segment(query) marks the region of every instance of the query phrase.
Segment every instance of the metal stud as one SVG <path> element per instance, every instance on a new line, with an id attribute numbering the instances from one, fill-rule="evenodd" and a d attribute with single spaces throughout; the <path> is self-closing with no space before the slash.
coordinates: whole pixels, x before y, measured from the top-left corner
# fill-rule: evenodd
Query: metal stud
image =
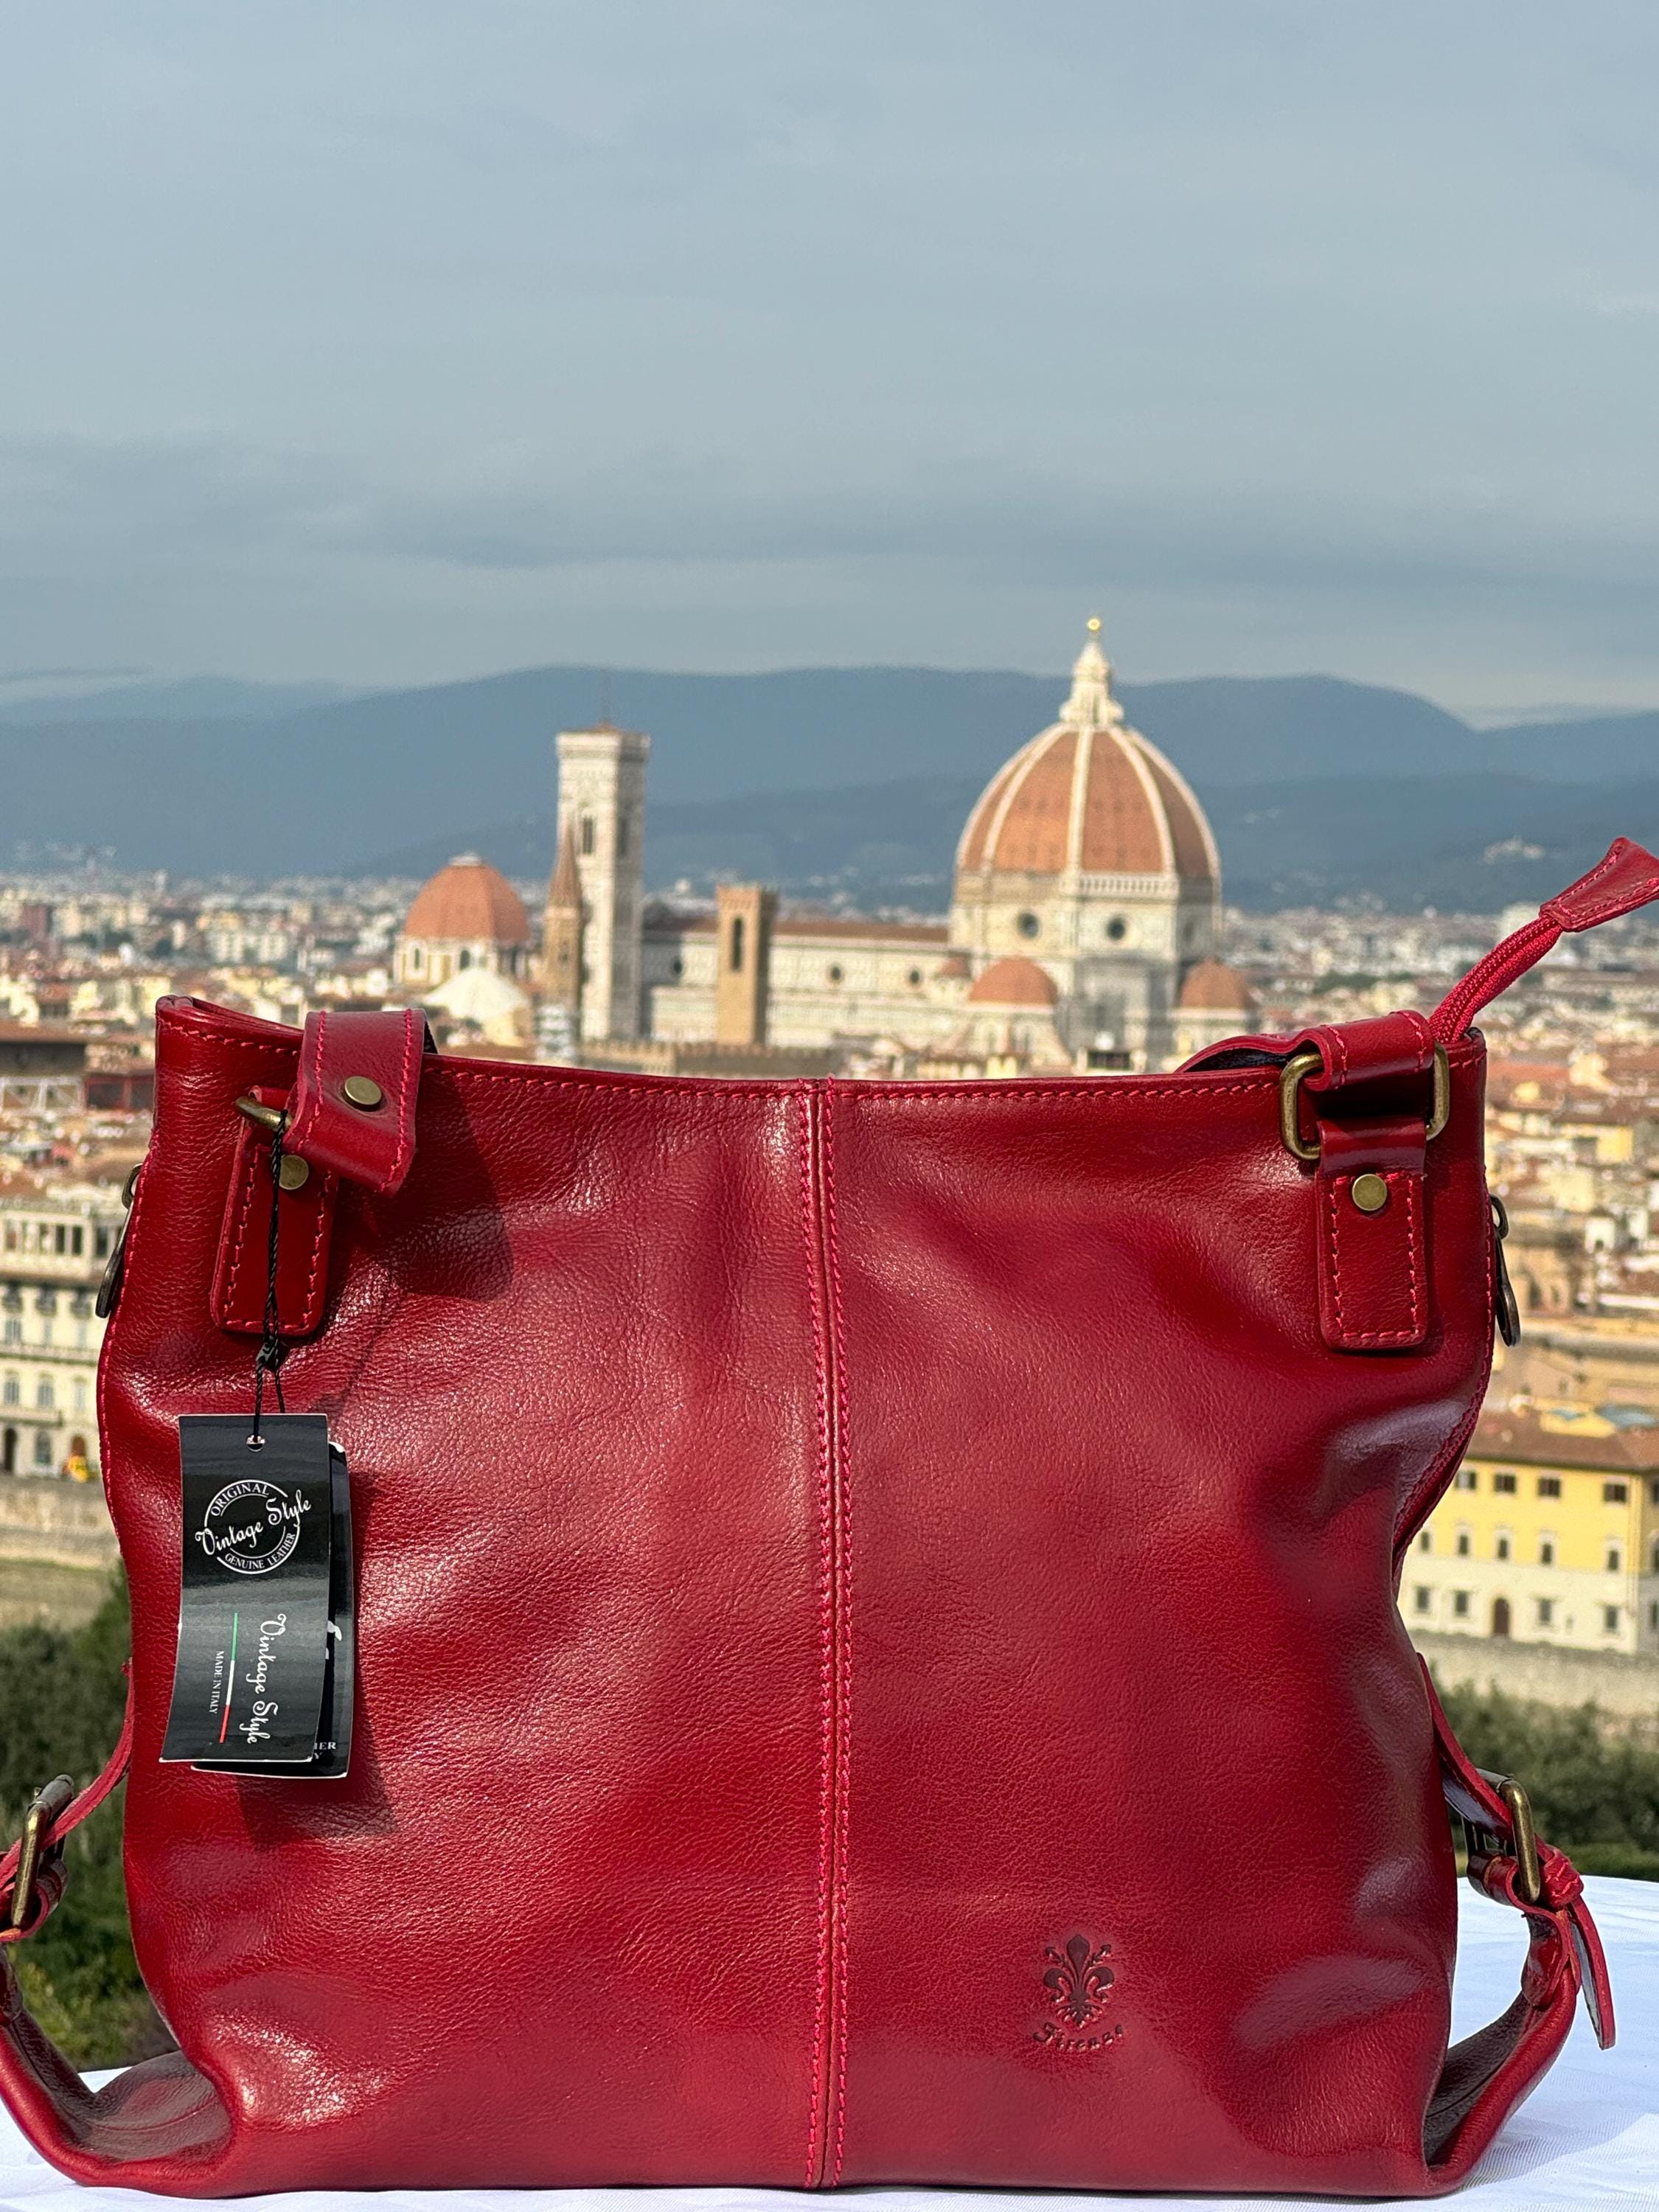
<path id="1" fill-rule="evenodd" d="M 353 1075 L 346 1078 L 342 1084 L 342 1094 L 347 1102 L 361 1110 L 373 1111 L 383 1103 L 384 1093 L 380 1085 L 371 1078 L 362 1075 Z"/>
<path id="2" fill-rule="evenodd" d="M 281 1188 L 286 1192 L 295 1192 L 303 1188 L 309 1179 L 310 1169 L 308 1162 L 296 1154 L 285 1152 L 281 1158 L 278 1178 Z"/>
<path id="3" fill-rule="evenodd" d="M 1368 1171 L 1355 1177 L 1351 1186 L 1350 1194 L 1354 1206 L 1364 1214 L 1373 1215 L 1383 1210 L 1389 1203 L 1389 1188 L 1382 1175 Z"/>

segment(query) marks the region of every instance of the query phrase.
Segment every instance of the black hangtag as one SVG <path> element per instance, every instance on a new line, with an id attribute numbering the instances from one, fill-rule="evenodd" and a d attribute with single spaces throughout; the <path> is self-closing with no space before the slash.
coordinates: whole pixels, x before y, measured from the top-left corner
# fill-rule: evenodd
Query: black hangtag
<path id="1" fill-rule="evenodd" d="M 293 1773 L 315 1761 L 325 1723 L 337 1743 L 334 1712 L 323 1713 L 331 1652 L 341 1639 L 331 1632 L 337 1482 L 325 1416 L 277 1414 L 265 1418 L 255 1444 L 246 1416 L 186 1416 L 180 1420 L 184 1553 L 175 1678 L 162 1759 Z"/>
<path id="2" fill-rule="evenodd" d="M 314 1755 L 301 1765 L 249 1765 L 242 1759 L 214 1755 L 192 1761 L 198 1771 L 246 1774 L 275 1773 L 283 1779 L 340 1779 L 349 1771 L 355 1703 L 355 1588 L 349 1484 L 345 1458 L 337 1446 L 331 1446 L 332 1517 L 328 1645 Z"/>

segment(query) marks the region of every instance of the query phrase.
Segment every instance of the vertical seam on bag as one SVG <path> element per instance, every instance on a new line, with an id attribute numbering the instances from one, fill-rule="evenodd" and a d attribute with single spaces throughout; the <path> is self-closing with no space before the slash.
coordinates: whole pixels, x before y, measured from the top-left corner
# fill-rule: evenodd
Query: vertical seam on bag
<path id="1" fill-rule="evenodd" d="M 394 1153 L 390 1172 L 383 1176 L 378 1187 L 383 1193 L 397 1189 L 408 1172 L 409 1158 L 407 1146 L 409 1109 L 410 1103 L 410 1068 L 416 1016 L 411 1009 L 404 1015 L 404 1048 L 398 1080 L 398 1115 Z"/>
<path id="2" fill-rule="evenodd" d="M 819 1523 L 819 1586 L 821 1736 L 821 1780 L 817 1905 L 817 1990 L 813 2017 L 811 2094 L 805 2185 L 809 2189 L 817 2186 L 822 2168 L 827 2044 L 831 1995 L 830 1889 L 832 1869 L 835 1696 L 834 1657 L 833 1495 L 830 1420 L 814 1177 L 815 1124 L 811 1091 L 804 1086 L 799 1092 L 803 1231 L 807 1273 L 817 1417 L 817 1504 Z"/>
<path id="3" fill-rule="evenodd" d="M 246 1124 L 239 1133 L 236 1161 L 244 1172 L 243 1194 L 238 1212 L 225 1294 L 225 1310 L 228 1316 L 236 1313 L 235 1295 L 246 1243 L 246 1234 L 257 1181 L 257 1163 L 253 1158 L 251 1125 Z"/>
<path id="4" fill-rule="evenodd" d="M 847 1999 L 849 1835 L 852 1603 L 850 1479 L 850 1427 L 845 1322 L 840 1266 L 833 1143 L 834 1086 L 830 1084 L 823 1093 L 823 1175 L 825 1233 L 833 1322 L 834 1368 L 837 1416 L 833 1431 L 838 1454 L 838 1477 L 832 1493 L 836 1508 L 836 1896 L 833 1923 L 835 1976 L 832 2024 L 836 2063 L 836 2131 L 834 2156 L 829 2177 L 831 2187 L 839 2184 L 844 2152 L 848 2037 Z"/>
<path id="5" fill-rule="evenodd" d="M 310 1139 L 319 1117 L 323 1099 L 323 1056 L 327 1013 L 325 1010 L 317 1015 L 312 1055 L 312 1090 L 288 1135 L 292 1149 L 301 1152 Z"/>

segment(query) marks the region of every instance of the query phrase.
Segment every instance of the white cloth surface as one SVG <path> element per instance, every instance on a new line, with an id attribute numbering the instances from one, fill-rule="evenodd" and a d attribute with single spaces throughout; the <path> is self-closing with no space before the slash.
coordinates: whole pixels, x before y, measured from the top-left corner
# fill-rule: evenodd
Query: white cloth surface
<path id="1" fill-rule="evenodd" d="M 1508 2124 L 1470 2181 L 1452 2199 L 1462 2212 L 1584 2212 L 1584 2208 L 1659 2208 L 1659 1884 L 1592 1877 L 1585 1885 L 1608 1955 L 1620 2035 L 1613 2051 L 1600 2051 L 1582 2011 L 1555 2066 Z M 234 2200 L 243 2207 L 282 2206 L 285 2212 L 318 2212 L 322 2206 L 356 2205 L 366 2212 L 723 2212 L 726 2207 L 773 2212 L 802 2193 L 738 2189 L 325 2192 Z M 1525 1940 L 1519 1915 L 1460 1886 L 1461 1942 L 1454 2034 L 1466 2034 L 1501 2014 L 1515 1996 Z M 140 2212 L 167 2201 L 123 2189 L 76 2189 L 31 2150 L 5 2113 L 0 2112 L 0 2212 Z M 858 2191 L 859 2202 L 890 2212 L 958 2212 L 973 2204 L 996 2212 L 1120 2201 L 1033 2193 L 897 2189 Z M 1227 2212 L 1227 2207 L 1306 2209 L 1309 2198 L 1156 2197 L 1137 2200 L 1160 2212 Z"/>

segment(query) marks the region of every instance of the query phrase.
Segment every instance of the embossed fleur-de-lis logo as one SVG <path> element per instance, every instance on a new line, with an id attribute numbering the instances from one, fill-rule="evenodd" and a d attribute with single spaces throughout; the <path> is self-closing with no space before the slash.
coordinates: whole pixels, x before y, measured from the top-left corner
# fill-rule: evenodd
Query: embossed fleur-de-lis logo
<path id="1" fill-rule="evenodd" d="M 1078 2027 L 1082 2028 L 1100 2014 L 1115 1976 L 1105 1962 L 1112 1948 L 1109 1942 L 1094 1948 L 1082 1934 L 1073 1934 L 1060 1949 L 1049 1946 L 1044 1953 L 1050 1964 L 1042 1978 L 1052 2004 Z"/>

